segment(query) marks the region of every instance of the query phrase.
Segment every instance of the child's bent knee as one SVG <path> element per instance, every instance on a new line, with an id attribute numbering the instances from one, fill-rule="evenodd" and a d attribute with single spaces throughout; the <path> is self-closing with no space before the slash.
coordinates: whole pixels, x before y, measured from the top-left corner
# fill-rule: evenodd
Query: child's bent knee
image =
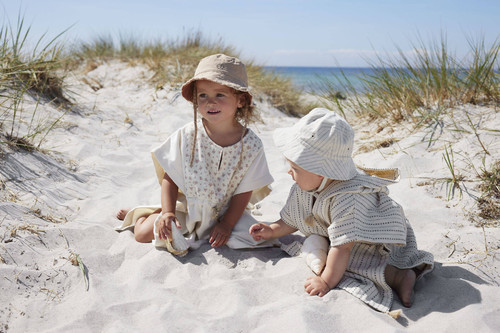
<path id="1" fill-rule="evenodd" d="M 147 243 L 151 242 L 154 238 L 154 231 L 153 222 L 157 215 L 153 214 L 151 215 L 142 217 L 137 220 L 134 229 L 134 236 L 136 241 L 142 243 Z"/>
<path id="2" fill-rule="evenodd" d="M 153 240 L 152 239 L 151 235 L 149 235 L 141 233 L 136 233 L 135 235 L 134 233 L 135 239 L 136 241 L 142 243 L 149 243 Z"/>

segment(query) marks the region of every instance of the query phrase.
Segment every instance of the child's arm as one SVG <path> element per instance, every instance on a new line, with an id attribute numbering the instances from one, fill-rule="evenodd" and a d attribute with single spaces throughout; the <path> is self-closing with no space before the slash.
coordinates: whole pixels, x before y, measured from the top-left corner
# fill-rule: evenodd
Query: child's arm
<path id="1" fill-rule="evenodd" d="M 178 194 L 178 187 L 168 175 L 165 171 L 162 181 L 161 186 L 161 195 L 162 217 L 160 218 L 158 230 L 159 235 L 160 239 L 164 239 L 171 238 L 171 221 L 174 220 L 178 228 L 182 227 L 175 216 L 176 203 Z"/>
<path id="2" fill-rule="evenodd" d="M 292 233 L 298 230 L 290 226 L 281 219 L 269 225 L 268 224 L 260 223 L 255 224 L 250 227 L 249 232 L 256 241 L 262 240 L 267 240 L 273 238 L 278 238 Z"/>
<path id="3" fill-rule="evenodd" d="M 234 227 L 238 221 L 241 217 L 248 204 L 252 195 L 252 191 L 247 191 L 249 192 L 240 193 L 233 196 L 230 201 L 229 206 L 226 212 L 219 222 L 215 225 L 211 231 L 209 241 L 213 247 L 218 247 L 226 244 L 229 238 Z"/>
<path id="4" fill-rule="evenodd" d="M 351 250 L 355 242 L 351 242 L 346 244 L 331 247 L 328 254 L 325 268 L 320 276 L 312 276 L 306 279 L 306 282 L 304 286 L 307 293 L 312 296 L 317 295 L 321 297 L 325 295 L 330 289 L 335 288 L 342 278 L 346 270 L 349 260 Z"/>

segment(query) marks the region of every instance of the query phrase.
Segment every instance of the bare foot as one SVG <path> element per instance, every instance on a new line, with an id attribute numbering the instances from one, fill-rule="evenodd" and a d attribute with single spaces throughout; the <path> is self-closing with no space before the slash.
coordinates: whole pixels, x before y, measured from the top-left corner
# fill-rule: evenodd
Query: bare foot
<path id="1" fill-rule="evenodd" d="M 413 294 L 413 290 L 416 280 L 416 272 L 412 269 L 399 269 L 391 265 L 387 265 L 385 272 L 387 282 L 391 288 L 395 290 L 402 303 L 406 307 L 411 307 L 412 303 Z"/>
<path id="2" fill-rule="evenodd" d="M 416 272 L 412 269 L 405 269 L 397 273 L 396 280 L 396 287 L 395 289 L 402 303 L 406 307 L 411 307 L 412 303 L 413 290 L 416 280 Z"/>
<path id="3" fill-rule="evenodd" d="M 116 215 L 117 219 L 122 220 L 124 219 L 127 214 L 130 210 L 131 209 L 120 209 Z"/>

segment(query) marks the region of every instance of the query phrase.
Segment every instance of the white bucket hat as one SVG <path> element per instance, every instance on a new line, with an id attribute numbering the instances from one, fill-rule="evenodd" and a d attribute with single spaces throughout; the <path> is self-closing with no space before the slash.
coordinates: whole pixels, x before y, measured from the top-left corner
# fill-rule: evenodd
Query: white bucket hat
<path id="1" fill-rule="evenodd" d="M 249 98 L 249 104 L 251 104 L 252 96 L 249 92 L 247 74 L 245 66 L 238 58 L 232 57 L 222 54 L 216 54 L 204 58 L 200 61 L 196 69 L 194 76 L 182 86 L 182 96 L 187 100 L 191 102 L 193 101 L 193 89 L 196 80 L 208 80 L 234 89 L 248 94 Z"/>
<path id="2" fill-rule="evenodd" d="M 279 150 L 283 153 L 285 157 L 307 171 L 317 174 L 330 179 L 341 180 L 349 180 L 356 176 L 358 172 L 352 158 L 352 154 L 354 137 L 354 132 L 351 126 L 341 117 L 334 112 L 324 108 L 315 108 L 302 118 L 292 127 L 276 129 L 273 136 L 274 141 Z"/>

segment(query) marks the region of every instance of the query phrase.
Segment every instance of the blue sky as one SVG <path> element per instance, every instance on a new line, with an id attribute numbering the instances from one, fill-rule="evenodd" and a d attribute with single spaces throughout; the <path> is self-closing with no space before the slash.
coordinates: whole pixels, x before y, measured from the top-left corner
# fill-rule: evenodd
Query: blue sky
<path id="1" fill-rule="evenodd" d="M 407 52 L 411 52 L 413 44 L 417 43 L 419 34 L 424 41 L 438 40 L 443 31 L 446 35 L 449 49 L 464 56 L 468 49 L 467 38 L 483 37 L 489 46 L 500 34 L 500 1 L 496 0 L 333 0 L 231 0 L 29 0 L 0 0 L 0 18 L 4 24 L 8 20 L 14 25 L 20 11 L 26 23 L 31 26 L 31 36 L 35 38 L 43 33 L 53 36 L 72 26 L 64 36 L 67 41 L 87 40 L 103 35 L 123 35 L 152 40 L 162 39 L 171 40 L 184 36 L 187 31 L 202 31 L 207 38 L 214 39 L 220 38 L 227 44 L 234 46 L 244 59 L 253 59 L 264 65 L 301 66 L 366 66 L 366 59 L 373 59 L 377 53 L 388 54 L 395 52 L 396 46 Z"/>

